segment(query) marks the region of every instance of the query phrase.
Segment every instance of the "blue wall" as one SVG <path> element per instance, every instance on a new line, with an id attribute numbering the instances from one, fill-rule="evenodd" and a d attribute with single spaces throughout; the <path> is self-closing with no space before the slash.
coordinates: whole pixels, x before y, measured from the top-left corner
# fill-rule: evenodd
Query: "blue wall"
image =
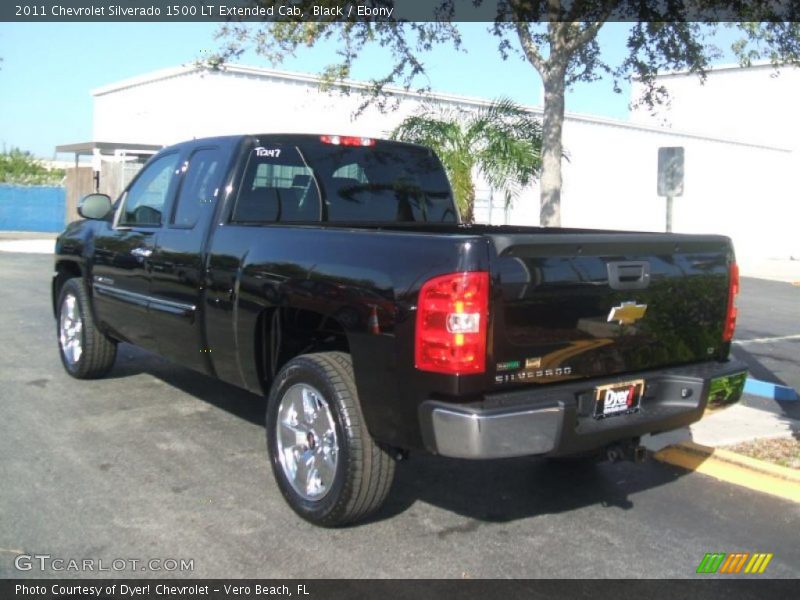
<path id="1" fill-rule="evenodd" d="M 41 186 L 21 186 L 5 184 L 0 184 L 0 230 L 18 231 L 59 232 L 65 227 L 65 188 L 61 187 Z"/>

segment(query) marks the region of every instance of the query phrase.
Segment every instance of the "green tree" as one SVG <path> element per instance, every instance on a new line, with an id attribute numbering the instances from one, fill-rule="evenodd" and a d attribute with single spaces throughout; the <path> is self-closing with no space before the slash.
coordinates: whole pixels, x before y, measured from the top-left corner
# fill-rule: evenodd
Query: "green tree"
<path id="1" fill-rule="evenodd" d="M 351 75 L 353 64 L 362 54 L 377 45 L 387 48 L 392 54 L 385 75 L 372 80 L 370 100 L 386 105 L 385 85 L 398 83 L 421 92 L 430 88 L 423 58 L 436 45 L 449 44 L 463 50 L 458 21 L 475 17 L 476 11 L 482 11 L 480 18 L 491 22 L 499 53 L 503 60 L 516 56 L 529 63 L 542 79 L 544 91 L 540 222 L 544 225 L 560 226 L 562 138 L 566 91 L 574 84 L 608 77 L 619 93 L 621 80 L 637 77 L 643 84 L 643 94 L 636 102 L 653 107 L 669 99 L 656 77 L 665 70 L 686 70 L 704 78 L 713 60 L 722 55 L 715 43 L 715 34 L 720 26 L 736 29 L 741 35 L 730 48 L 744 65 L 766 58 L 776 66 L 789 63 L 800 64 L 800 11 L 795 0 L 789 2 L 710 0 L 668 0 L 662 3 L 632 0 L 433 0 L 426 6 L 431 16 L 427 21 L 404 20 L 402 10 L 409 5 L 393 0 L 369 0 L 365 5 L 396 8 L 393 18 L 382 20 L 343 20 L 335 15 L 319 21 L 275 21 L 252 26 L 240 23 L 225 24 L 217 36 L 224 41 L 220 52 L 207 61 L 211 66 L 238 56 L 250 47 L 276 65 L 299 49 L 330 40 L 338 42 L 337 59 L 322 72 L 325 82 L 342 81 Z M 631 21 L 630 33 L 617 41 L 624 49 L 624 59 L 613 65 L 605 59 L 597 40 L 598 33 L 608 20 Z M 339 0 L 296 0 L 292 3 L 311 16 L 313 7 L 340 6 Z M 251 0 L 254 4 L 273 5 L 276 0 Z"/>
<path id="2" fill-rule="evenodd" d="M 476 111 L 427 107 L 415 115 L 407 117 L 391 134 L 391 138 L 426 145 L 436 152 L 447 172 L 463 221 L 470 223 L 474 220 L 475 189 L 473 173 L 478 172 L 492 188 L 502 192 L 508 205 L 517 196 L 521 189 L 540 173 L 541 161 L 541 127 L 539 122 L 519 106 L 508 99 L 499 99 Z"/>
<path id="3" fill-rule="evenodd" d="M 27 185 L 55 185 L 61 182 L 65 174 L 64 169 L 48 169 L 29 152 L 13 147 L 9 150 L 0 153 L 0 183 L 7 183 Z"/>

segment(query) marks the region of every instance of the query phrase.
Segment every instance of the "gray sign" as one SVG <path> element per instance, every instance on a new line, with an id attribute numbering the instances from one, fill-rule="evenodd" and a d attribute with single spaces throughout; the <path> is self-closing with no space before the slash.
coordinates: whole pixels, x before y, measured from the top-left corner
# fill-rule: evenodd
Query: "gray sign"
<path id="1" fill-rule="evenodd" d="M 682 196 L 684 184 L 684 147 L 660 147 L 658 150 L 658 195 L 671 197 Z"/>

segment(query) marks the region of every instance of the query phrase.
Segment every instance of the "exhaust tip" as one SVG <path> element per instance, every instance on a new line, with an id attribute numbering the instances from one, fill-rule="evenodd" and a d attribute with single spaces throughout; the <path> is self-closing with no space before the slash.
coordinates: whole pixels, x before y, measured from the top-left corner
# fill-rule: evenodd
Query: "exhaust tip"
<path id="1" fill-rule="evenodd" d="M 624 459 L 624 453 L 622 447 L 617 444 L 609 446 L 605 449 L 605 458 L 610 462 L 616 462 L 620 461 Z"/>

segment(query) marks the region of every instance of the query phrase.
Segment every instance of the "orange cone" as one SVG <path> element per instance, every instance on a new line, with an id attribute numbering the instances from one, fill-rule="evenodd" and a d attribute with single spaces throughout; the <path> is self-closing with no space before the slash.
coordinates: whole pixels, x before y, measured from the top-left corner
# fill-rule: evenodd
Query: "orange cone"
<path id="1" fill-rule="evenodd" d="M 369 331 L 373 334 L 380 334 L 380 330 L 376 307 L 372 305 L 370 316 L 368 320 L 368 327 Z"/>

